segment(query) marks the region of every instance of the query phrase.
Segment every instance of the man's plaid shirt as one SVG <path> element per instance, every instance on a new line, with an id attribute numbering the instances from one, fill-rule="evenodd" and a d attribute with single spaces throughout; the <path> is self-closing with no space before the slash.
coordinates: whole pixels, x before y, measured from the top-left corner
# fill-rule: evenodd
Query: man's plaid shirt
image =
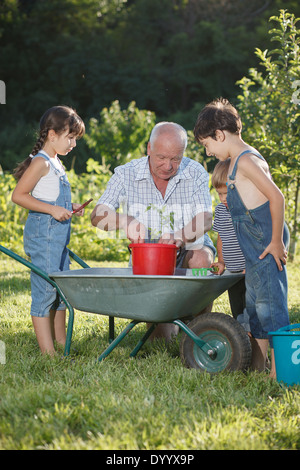
<path id="1" fill-rule="evenodd" d="M 169 180 L 164 199 L 155 185 L 149 167 L 148 157 L 143 157 L 116 168 L 114 174 L 109 181 L 106 190 L 96 204 L 103 204 L 114 210 L 118 209 L 122 212 L 135 217 L 149 229 L 149 238 L 158 239 L 162 233 L 172 233 L 184 227 L 197 214 L 204 212 L 212 213 L 212 203 L 208 185 L 209 175 L 201 164 L 185 157 L 182 160 L 176 175 Z M 202 238 L 190 245 L 204 243 Z"/>

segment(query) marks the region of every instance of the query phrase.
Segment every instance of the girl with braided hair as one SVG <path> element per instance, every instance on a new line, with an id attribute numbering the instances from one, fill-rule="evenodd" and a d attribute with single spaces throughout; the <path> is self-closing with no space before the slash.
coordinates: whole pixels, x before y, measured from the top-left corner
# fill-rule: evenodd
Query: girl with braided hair
<path id="1" fill-rule="evenodd" d="M 57 155 L 67 155 L 76 145 L 76 140 L 84 135 L 85 127 L 83 121 L 72 108 L 65 106 L 54 106 L 46 111 L 40 121 L 40 129 L 39 136 L 30 156 L 17 167 L 14 173 L 17 183 L 12 195 L 13 202 L 29 210 L 28 216 L 24 230 L 24 249 L 34 265 L 48 273 L 69 269 L 69 257 L 67 248 L 70 238 L 70 227 L 72 211 L 78 208 L 81 204 L 71 203 L 71 190 L 66 173 Z M 35 273 L 31 272 L 31 315 L 38 343 L 42 353 L 55 354 L 54 341 L 63 346 L 66 340 L 65 304 L 57 296 L 57 292 L 50 284 Z M 83 209 L 75 214 L 83 216 Z"/>

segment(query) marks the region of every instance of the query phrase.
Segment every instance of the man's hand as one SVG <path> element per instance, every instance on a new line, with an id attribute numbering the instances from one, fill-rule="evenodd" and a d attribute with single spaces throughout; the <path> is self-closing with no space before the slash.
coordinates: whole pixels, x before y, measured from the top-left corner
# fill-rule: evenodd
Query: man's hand
<path id="1" fill-rule="evenodd" d="M 159 240 L 158 243 L 169 244 L 174 244 L 179 248 L 184 246 L 183 240 L 182 239 L 178 237 L 178 238 L 173 234 L 168 233 L 164 233 Z"/>
<path id="2" fill-rule="evenodd" d="M 144 225 L 134 218 L 129 216 L 128 217 L 126 216 L 127 221 L 122 221 L 122 225 L 121 227 L 125 232 L 127 237 L 131 242 L 132 243 L 144 243 L 146 236 L 146 229 Z"/>

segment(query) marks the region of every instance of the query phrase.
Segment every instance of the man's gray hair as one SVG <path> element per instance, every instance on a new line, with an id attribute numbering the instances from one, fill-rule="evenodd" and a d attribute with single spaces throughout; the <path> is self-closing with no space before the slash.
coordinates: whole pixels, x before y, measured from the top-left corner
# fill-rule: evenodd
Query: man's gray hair
<path id="1" fill-rule="evenodd" d="M 186 130 L 179 124 L 173 122 L 163 121 L 164 122 L 157 123 L 153 128 L 150 135 L 149 141 L 151 145 L 153 144 L 156 138 L 162 134 L 168 134 L 173 133 L 175 132 L 180 139 L 181 139 L 184 150 L 186 149 L 187 145 L 187 141 L 188 139 Z"/>

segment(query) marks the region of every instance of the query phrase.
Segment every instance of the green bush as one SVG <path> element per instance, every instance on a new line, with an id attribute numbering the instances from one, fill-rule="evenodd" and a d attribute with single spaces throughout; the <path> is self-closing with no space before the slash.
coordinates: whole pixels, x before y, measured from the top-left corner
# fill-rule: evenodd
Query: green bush
<path id="1" fill-rule="evenodd" d="M 72 221 L 72 231 L 69 248 L 84 259 L 91 259 L 100 261 L 109 260 L 123 261 L 128 258 L 128 252 L 127 247 L 128 241 L 118 238 L 118 234 L 100 231 L 91 225 L 90 216 L 92 210 L 99 198 L 106 188 L 107 183 L 111 176 L 110 170 L 93 159 L 87 160 L 87 173 L 78 175 L 72 170 L 68 172 L 67 171 L 72 190 L 72 202 L 83 203 L 90 198 L 93 198 L 93 202 L 85 209 L 85 213 L 83 217 L 74 217 Z"/>
<path id="2" fill-rule="evenodd" d="M 134 101 L 129 104 L 127 109 L 122 110 L 117 100 L 111 103 L 110 108 L 103 108 L 100 114 L 100 119 L 92 118 L 89 122 L 89 126 L 84 138 L 87 143 L 88 147 L 92 149 L 97 160 L 101 161 L 103 165 L 107 165 L 112 171 L 116 166 L 124 164 L 134 158 L 138 158 L 146 154 L 146 146 L 149 139 L 150 133 L 155 124 L 155 115 L 152 111 L 138 109 Z"/>
<path id="3" fill-rule="evenodd" d="M 0 243 L 13 250 L 19 251 L 22 246 L 23 234 L 23 229 L 27 215 L 27 210 L 15 205 L 11 201 L 11 194 L 15 186 L 15 181 L 12 175 L 3 173 L 0 176 L 0 228 L 1 238 Z"/>
<path id="4" fill-rule="evenodd" d="M 243 77 L 238 83 L 243 93 L 239 97 L 239 107 L 243 122 L 243 136 L 246 141 L 258 149 L 267 160 L 274 180 L 284 194 L 286 202 L 286 220 L 289 226 L 291 236 L 290 259 L 292 260 L 295 254 L 300 224 L 299 215 L 300 169 L 299 156 L 300 148 L 299 141 L 300 119 L 299 105 L 300 73 L 300 37 L 298 25 L 300 19 L 284 10 L 280 10 L 280 16 L 271 17 L 270 21 L 275 21 L 277 27 L 270 30 L 271 39 L 276 45 L 276 49 L 262 51 L 256 47 L 256 54 L 260 60 L 260 70 L 252 68 L 248 71 L 250 77 Z"/>
<path id="5" fill-rule="evenodd" d="M 91 225 L 90 216 L 93 207 L 105 189 L 111 173 L 108 169 L 90 158 L 87 163 L 87 172 L 80 175 L 76 174 L 73 170 L 67 171 L 72 190 L 72 201 L 82 203 L 93 197 L 93 202 L 86 208 L 84 216 L 80 217 L 74 217 L 72 220 L 72 227 L 71 240 L 69 246 L 72 250 L 84 259 L 125 261 L 128 257 L 127 240 L 118 239 L 115 234 L 106 233 L 104 232 L 98 233 L 96 228 Z M 23 230 L 27 216 L 27 210 L 16 205 L 11 200 L 11 195 L 16 183 L 11 174 L 2 173 L 0 176 L 0 228 L 1 236 L 0 243 L 19 254 L 24 255 L 23 248 Z"/>

